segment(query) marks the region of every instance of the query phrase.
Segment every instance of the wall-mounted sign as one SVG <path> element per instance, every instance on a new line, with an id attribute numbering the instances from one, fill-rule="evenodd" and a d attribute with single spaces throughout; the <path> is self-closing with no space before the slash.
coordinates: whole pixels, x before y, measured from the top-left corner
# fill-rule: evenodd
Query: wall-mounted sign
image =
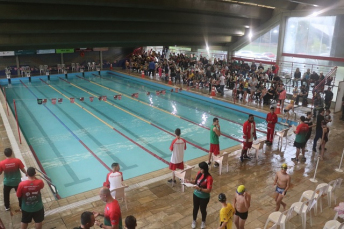
<path id="1" fill-rule="evenodd" d="M 56 49 L 56 53 L 74 53 L 74 49 Z"/>
<path id="2" fill-rule="evenodd" d="M 16 52 L 15 50 L 15 55 L 32 55 L 36 54 L 36 50 L 17 50 Z"/>
<path id="3" fill-rule="evenodd" d="M 0 51 L 0 56 L 14 56 L 15 54 L 15 52 L 13 51 Z"/>
<path id="4" fill-rule="evenodd" d="M 39 54 L 50 54 L 55 53 L 55 49 L 45 49 L 43 50 L 36 50 L 36 53 Z"/>
<path id="5" fill-rule="evenodd" d="M 80 51 L 86 52 L 93 51 L 93 49 L 91 48 L 77 48 L 76 47 L 75 52 L 82 52 Z"/>
<path id="6" fill-rule="evenodd" d="M 93 48 L 93 51 L 107 51 L 110 49 L 107 47 L 100 47 L 96 48 Z"/>

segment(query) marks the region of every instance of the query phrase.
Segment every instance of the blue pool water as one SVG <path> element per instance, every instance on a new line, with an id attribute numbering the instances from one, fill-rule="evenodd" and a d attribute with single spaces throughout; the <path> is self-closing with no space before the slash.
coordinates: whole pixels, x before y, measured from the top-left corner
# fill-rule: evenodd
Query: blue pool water
<path id="1" fill-rule="evenodd" d="M 209 128 L 215 115 L 219 117 L 221 128 L 223 134 L 220 138 L 220 150 L 239 144 L 242 139 L 242 125 L 247 119 L 247 113 L 251 112 L 258 116 L 265 117 L 265 114 L 205 97 L 184 91 L 178 93 L 170 92 L 170 87 L 132 77 L 122 74 L 104 71 L 99 78 L 97 71 L 85 73 L 85 79 L 80 73 L 68 74 L 68 80 L 62 75 L 53 75 L 48 83 L 47 76 L 32 77 L 31 84 L 27 78 L 12 79 L 12 85 L 7 85 L 7 80 L 2 80 L 1 85 L 5 88 L 9 105 L 14 112 L 13 99 L 15 99 L 20 126 L 30 147 L 37 157 L 44 170 L 56 186 L 61 197 L 66 197 L 100 187 L 104 181 L 112 163 L 119 162 L 125 179 L 131 178 L 167 167 L 171 154 L 169 150 L 170 143 L 174 138 L 173 132 L 177 128 L 181 128 L 183 137 L 188 141 L 185 156 L 185 161 L 206 155 L 209 147 Z M 267 130 L 264 118 L 255 117 L 257 128 L 263 131 Z M 51 98 L 63 98 L 62 103 L 52 104 Z M 45 105 L 38 105 L 37 98 L 49 100 Z M 166 90 L 166 94 L 155 95 L 156 90 Z M 117 94 L 122 94 L 122 100 L 116 100 L 112 97 Z M 107 96 L 107 101 L 99 101 L 98 96 Z M 131 97 L 132 93 L 139 93 L 138 98 Z M 258 137 L 265 136 L 264 132 L 257 132 Z M 277 125 L 276 130 L 284 129 L 283 125 Z M 68 98 L 75 98 L 75 102 L 71 103 Z M 94 96 L 94 102 L 90 101 L 89 96 Z M 84 101 L 80 101 L 79 97 L 84 97 Z"/>

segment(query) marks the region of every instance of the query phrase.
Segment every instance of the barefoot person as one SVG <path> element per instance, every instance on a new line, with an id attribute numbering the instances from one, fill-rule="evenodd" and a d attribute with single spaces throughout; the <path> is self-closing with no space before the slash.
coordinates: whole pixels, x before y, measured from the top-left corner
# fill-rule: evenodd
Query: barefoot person
<path id="1" fill-rule="evenodd" d="M 247 220 L 248 214 L 248 210 L 250 206 L 251 196 L 250 194 L 245 191 L 245 186 L 243 185 L 241 185 L 237 188 L 234 200 L 235 214 L 234 218 L 234 222 L 236 226 L 237 229 L 244 229 L 246 218 Z"/>
<path id="2" fill-rule="evenodd" d="M 219 122 L 218 118 L 214 118 L 213 121 L 213 123 L 210 128 L 210 148 L 209 152 L 208 165 L 212 164 L 211 163 L 211 159 L 213 153 L 215 156 L 219 155 L 219 137 L 221 134 Z"/>
<path id="3" fill-rule="evenodd" d="M 251 159 L 247 154 L 248 149 L 249 149 L 252 147 L 253 139 L 255 140 L 257 139 L 256 132 L 256 126 L 254 120 L 254 116 L 251 114 L 249 114 L 249 116 L 248 120 L 244 123 L 243 128 L 243 139 L 244 137 L 243 147 L 240 158 L 240 160 L 242 163 L 244 159 Z"/>
<path id="4" fill-rule="evenodd" d="M 287 169 L 287 164 L 285 163 L 283 163 L 281 167 L 281 170 L 277 172 L 275 178 L 274 183 L 274 187 L 276 184 L 276 188 L 275 191 L 277 194 L 275 198 L 276 204 L 276 211 L 279 211 L 280 207 L 281 203 L 282 205 L 285 210 L 286 206 L 286 202 L 285 204 L 282 200 L 286 194 L 290 186 L 290 182 L 291 180 L 290 175 L 289 175 L 286 173 Z"/>
<path id="5" fill-rule="evenodd" d="M 326 150 L 325 146 L 329 139 L 328 140 L 329 129 L 326 124 L 326 121 L 322 122 L 323 133 L 321 141 L 320 149 L 321 153 L 320 156 L 320 160 L 323 160 L 324 158 L 324 151 Z"/>

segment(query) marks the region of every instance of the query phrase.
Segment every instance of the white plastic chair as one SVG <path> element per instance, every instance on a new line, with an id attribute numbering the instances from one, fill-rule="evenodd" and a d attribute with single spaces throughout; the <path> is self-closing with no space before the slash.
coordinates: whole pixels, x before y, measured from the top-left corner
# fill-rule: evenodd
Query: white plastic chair
<path id="1" fill-rule="evenodd" d="M 339 221 L 337 221 L 338 216 L 338 212 L 337 212 L 333 220 L 330 220 L 326 222 L 323 228 L 324 229 L 338 229 L 341 225 Z"/>
<path id="2" fill-rule="evenodd" d="M 258 161 L 259 155 L 258 157 L 259 150 L 263 150 L 264 146 L 264 141 L 261 141 L 257 142 L 253 142 L 252 147 L 250 150 L 250 152 L 252 148 L 253 149 L 255 150 L 256 158 Z"/>
<path id="3" fill-rule="evenodd" d="M 88 71 L 92 70 L 91 69 L 91 62 L 89 62 L 87 63 Z"/>
<path id="4" fill-rule="evenodd" d="M 326 192 L 328 201 L 328 206 L 331 207 L 331 202 L 332 192 L 334 196 L 334 193 L 337 187 L 338 180 L 333 180 L 331 181 L 327 184 L 328 183 L 322 183 L 317 186 L 317 188 L 321 188 L 327 186 L 328 184 L 327 194 Z"/>
<path id="5" fill-rule="evenodd" d="M 282 149 L 283 142 L 283 138 L 286 138 L 286 142 L 285 149 L 288 143 L 288 133 L 289 129 L 290 128 L 286 129 L 276 132 L 276 135 L 279 137 L 278 142 L 278 146 L 281 141 L 281 147 Z"/>
<path id="6" fill-rule="evenodd" d="M 281 212 L 277 211 L 270 214 L 266 222 L 264 229 L 266 229 L 269 222 L 273 222 L 276 227 L 276 229 L 279 224 L 280 228 L 285 229 L 285 226 L 286 224 L 290 219 L 294 210 L 294 209 L 292 206 L 290 209 L 283 212 Z"/>
<path id="7" fill-rule="evenodd" d="M 44 73 L 44 69 L 43 65 L 39 65 L 39 68 L 40 74 L 44 74 L 45 72 Z"/>
<path id="8" fill-rule="evenodd" d="M 180 179 L 182 184 L 183 183 L 185 182 L 185 180 L 189 180 L 190 182 L 191 178 L 191 174 L 192 170 L 194 167 L 195 166 L 190 166 L 186 164 L 185 163 L 185 167 L 184 170 L 178 170 L 174 171 L 174 173 L 175 177 Z M 184 192 L 184 185 L 182 185 L 182 192 Z M 172 182 L 172 187 L 174 186 L 174 182 L 172 180 L 171 184 Z"/>
<path id="9" fill-rule="evenodd" d="M 294 208 L 294 211 L 301 216 L 302 224 L 302 228 L 305 229 L 306 229 L 306 225 L 307 215 L 308 211 L 310 214 L 310 225 L 312 226 L 311 210 L 315 205 L 317 201 L 315 198 L 305 202 L 297 202 L 292 204 L 291 207 L 292 208 Z"/>
<path id="10" fill-rule="evenodd" d="M 126 198 L 125 192 L 125 188 L 130 187 L 126 185 L 118 188 L 116 188 L 111 190 L 110 192 L 115 192 L 115 196 L 116 200 L 123 199 L 121 200 L 125 202 L 126 209 L 128 210 Z"/>
<path id="11" fill-rule="evenodd" d="M 308 190 L 303 192 L 302 196 L 300 198 L 299 202 L 302 202 L 303 198 L 307 199 L 308 200 L 315 199 L 317 200 L 315 204 L 315 209 L 314 211 L 316 215 L 317 211 L 317 203 L 319 199 L 320 201 L 320 205 L 321 211 L 322 213 L 322 199 L 321 197 L 323 193 L 327 193 L 328 185 L 326 185 L 322 187 L 317 187 L 314 191 L 312 190 Z"/>
<path id="12" fill-rule="evenodd" d="M 212 155 L 212 160 L 213 162 L 217 162 L 219 165 L 219 175 L 223 174 L 222 173 L 222 169 L 223 165 L 227 165 L 227 174 L 229 170 L 228 158 L 229 154 L 229 152 L 223 152 L 222 156 L 218 156 Z"/>
<path id="13" fill-rule="evenodd" d="M 61 64 L 57 64 L 57 69 L 59 74 L 61 72 L 62 74 L 62 71 Z"/>
<path id="14" fill-rule="evenodd" d="M 75 71 L 75 63 L 71 63 L 71 70 L 74 71 Z"/>

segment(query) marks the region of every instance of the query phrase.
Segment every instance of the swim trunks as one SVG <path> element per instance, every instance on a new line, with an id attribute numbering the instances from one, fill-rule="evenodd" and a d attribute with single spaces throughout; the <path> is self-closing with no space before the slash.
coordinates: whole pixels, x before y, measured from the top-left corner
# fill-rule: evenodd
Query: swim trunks
<path id="1" fill-rule="evenodd" d="M 236 215 L 240 218 L 244 220 L 246 220 L 248 217 L 248 211 L 244 213 L 242 213 L 238 212 L 235 208 L 236 212 L 235 210 L 235 215 Z"/>
<path id="2" fill-rule="evenodd" d="M 275 191 L 280 194 L 284 194 L 282 193 L 286 190 L 281 188 L 280 188 L 277 186 L 276 185 L 276 190 Z M 287 192 L 286 191 L 284 195 L 286 195 Z"/>

